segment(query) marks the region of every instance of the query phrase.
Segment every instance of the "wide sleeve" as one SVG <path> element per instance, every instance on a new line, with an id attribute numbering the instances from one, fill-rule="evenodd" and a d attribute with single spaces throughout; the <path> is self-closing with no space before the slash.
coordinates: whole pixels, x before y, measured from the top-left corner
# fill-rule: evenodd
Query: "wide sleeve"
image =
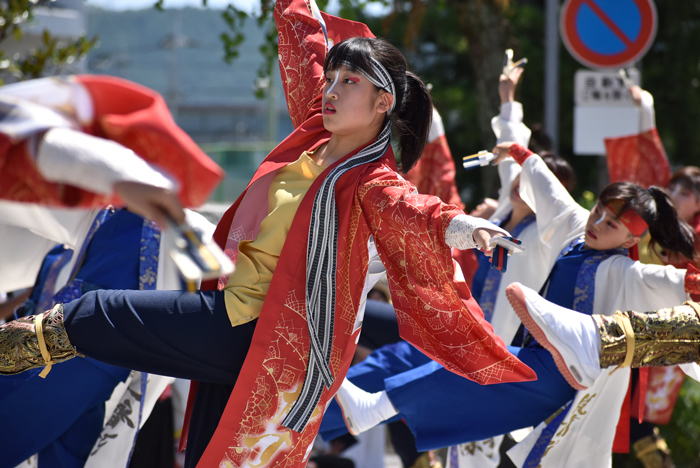
<path id="1" fill-rule="evenodd" d="M 472 297 L 459 269 L 454 268 L 450 250 L 446 242 L 450 226 L 456 218 L 468 221 L 462 211 L 453 205 L 445 205 L 436 197 L 417 194 L 413 186 L 390 171 L 361 184 L 358 194 L 364 216 L 368 224 L 388 276 L 393 302 L 396 312 L 401 336 L 449 370 L 482 384 L 528 380 L 534 377 L 534 373 L 509 353 L 503 341 L 494 334 L 492 328 L 484 319 L 482 311 Z"/>
<path id="2" fill-rule="evenodd" d="M 553 252 L 558 253 L 571 241 L 584 233 L 589 212 L 576 203 L 570 194 L 538 155 L 532 155 L 523 161 L 520 183 L 520 196 L 536 214 L 536 221 L 540 240 L 544 243 L 551 246 Z"/>
<path id="3" fill-rule="evenodd" d="M 280 0 L 275 3 L 274 15 L 278 33 L 279 66 L 288 109 L 294 128 L 298 127 L 309 117 L 309 113 L 315 101 L 319 98 L 323 83 L 323 65 L 327 49 L 326 26 L 313 0 Z"/>
<path id="4" fill-rule="evenodd" d="M 99 209 L 73 209 L 48 207 L 36 204 L 0 201 L 0 217 L 4 225 L 25 229 L 42 238 L 47 239 L 57 244 L 64 244 L 73 249 L 83 240 Z"/>
<path id="5" fill-rule="evenodd" d="M 521 103 L 517 102 L 509 102 L 502 105 L 498 116 L 493 117 L 491 123 L 492 129 L 497 139 L 497 143 L 512 141 L 518 143 L 524 147 L 528 147 L 531 135 L 531 131 L 523 122 L 523 108 Z M 501 219 L 512 211 L 512 204 L 510 200 L 510 190 L 514 181 L 521 171 L 521 167 L 511 158 L 507 158 L 498 165 L 498 171 L 500 182 L 500 189 L 498 201 L 498 207 L 490 219 Z"/>
<path id="6" fill-rule="evenodd" d="M 634 310 L 640 312 L 652 311 L 660 308 L 676 306 L 683 303 L 687 298 L 685 287 L 686 270 L 667 266 L 644 264 L 622 256 L 615 256 L 600 264 L 596 276 L 596 295 L 594 303 L 594 314 L 611 315 L 617 310 Z"/>

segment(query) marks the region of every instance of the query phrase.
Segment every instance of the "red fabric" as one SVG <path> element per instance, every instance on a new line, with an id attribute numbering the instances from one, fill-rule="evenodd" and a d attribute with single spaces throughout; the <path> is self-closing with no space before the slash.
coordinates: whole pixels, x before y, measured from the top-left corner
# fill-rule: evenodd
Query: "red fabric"
<path id="1" fill-rule="evenodd" d="M 534 154 L 533 152 L 521 145 L 516 143 L 511 146 L 508 151 L 508 155 L 512 157 L 517 162 L 521 165 L 532 155 Z"/>
<path id="2" fill-rule="evenodd" d="M 393 154 L 390 149 L 379 161 L 363 165 L 349 171 L 340 178 L 336 187 L 338 222 L 338 257 L 336 304 L 331 370 L 336 382 L 324 391 L 314 414 L 302 433 L 295 433 L 280 425 L 299 393 L 306 372 L 309 344 L 305 305 L 306 275 L 306 250 L 298 247 L 307 244 L 311 209 L 315 195 L 327 172 L 356 153 L 351 153 L 330 167 L 314 182 L 299 206 L 286 240 L 241 373 L 216 431 L 198 465 L 207 468 L 221 465 L 301 468 L 319 427 L 323 410 L 340 386 L 352 359 L 359 330 L 355 322 L 368 266 L 367 242 L 372 235 L 382 260 L 386 265 L 401 335 L 451 370 L 481 383 L 530 380 L 535 377 L 533 372 L 508 352 L 503 342 L 495 335 L 463 282 L 455 281 L 453 261 L 444 240 L 444 233 L 451 219 L 462 212 L 455 207 L 441 203 L 439 198 L 413 194 L 414 187 L 398 176 Z M 235 259 L 239 241 L 255 237 L 260 221 L 255 216 L 267 206 L 267 190 L 276 169 L 297 160 L 302 151 L 313 148 L 331 135 L 323 128 L 319 96 L 295 94 L 289 112 L 310 117 L 300 123 L 294 118 L 297 129 L 264 160 L 244 193 L 219 223 L 214 239 Z M 307 4 L 303 0 L 277 1 L 275 13 L 280 39 L 280 65 L 284 82 L 292 69 L 300 72 L 297 87 L 285 89 L 288 96 L 298 89 L 316 93 L 322 59 L 323 35 L 319 24 L 312 18 Z M 336 28 L 343 25 L 337 18 Z"/>
<path id="3" fill-rule="evenodd" d="M 143 159 L 172 175 L 181 185 L 179 196 L 185 206 L 199 206 L 204 203 L 223 176 L 223 172 L 191 139 L 186 133 L 175 124 L 164 100 L 159 94 L 147 88 L 128 81 L 113 77 L 92 75 L 76 76 L 77 81 L 87 88 L 92 98 L 95 114 L 94 123 L 87 129 L 91 134 L 115 141 L 132 150 Z"/>
<path id="4" fill-rule="evenodd" d="M 628 257 L 633 260 L 635 261 L 639 261 L 639 251 L 638 244 L 635 244 L 628 249 Z"/>
<path id="5" fill-rule="evenodd" d="M 654 185 L 666 188 L 670 180 L 671 174 L 669 163 L 662 143 L 656 128 L 640 134 L 617 138 L 609 138 L 605 140 L 609 177 L 611 183 L 623 181 L 632 182 L 646 188 Z"/>
<path id="6" fill-rule="evenodd" d="M 684 281 L 685 285 L 685 291 L 691 294 L 700 294 L 700 271 L 693 264 L 688 264 L 686 273 Z"/>
<path id="7" fill-rule="evenodd" d="M 94 122 L 83 130 L 92 135 L 113 140 L 132 150 L 145 160 L 164 170 L 180 183 L 179 199 L 186 206 L 199 206 L 205 201 L 223 176 L 223 172 L 174 122 L 162 98 L 152 90 L 125 80 L 104 76 L 79 75 L 74 78 L 88 90 L 94 107 Z M 102 206 L 109 203 L 120 203 L 117 198 L 102 196 L 70 186 L 46 181 L 37 169 L 32 158 L 26 150 L 24 141 L 13 144 L 7 137 L 0 135 L 0 198 L 15 201 L 38 203 L 63 206 Z"/>
<path id="8" fill-rule="evenodd" d="M 197 390 L 198 385 L 198 381 L 190 381 L 190 384 L 183 423 L 180 438 L 178 445 L 178 452 L 182 452 L 186 448 L 188 435 L 189 435 L 189 429 L 193 407 L 195 397 Z"/>
<path id="9" fill-rule="evenodd" d="M 645 404 L 648 386 L 649 368 L 638 368 L 638 378 L 636 387 L 632 398 L 630 414 L 632 418 L 637 418 L 640 424 L 642 422 L 645 410 Z"/>
<path id="10" fill-rule="evenodd" d="M 616 199 L 608 202 L 606 205 L 617 217 L 628 229 L 634 237 L 639 237 L 648 229 L 648 225 L 635 210 L 629 209 L 620 215 L 619 213 L 624 207 L 626 203 L 622 200 Z"/>
<path id="11" fill-rule="evenodd" d="M 629 381 L 627 393 L 621 407 L 620 414 L 612 449 L 613 453 L 629 453 L 630 439 L 630 416 L 631 394 L 631 380 Z"/>
<path id="12" fill-rule="evenodd" d="M 463 209 L 464 207 L 456 187 L 455 181 L 456 171 L 454 161 L 445 136 L 441 135 L 427 145 L 417 163 L 404 177 L 415 186 L 420 193 L 437 196 L 445 203 L 456 205 Z"/>
<path id="13" fill-rule="evenodd" d="M 0 134 L 0 199 L 42 203 L 52 205 L 76 205 L 76 200 L 80 198 L 78 188 L 47 182 L 37 169 L 32 158 L 27 150 L 25 142 L 12 142 L 6 135 Z M 110 202 L 107 198 L 92 195 L 92 199 L 97 205 Z"/>
<path id="14" fill-rule="evenodd" d="M 649 381 L 645 401 L 644 420 L 652 423 L 661 425 L 669 423 L 672 416 L 676 401 L 685 379 L 685 373 L 677 366 L 668 367 L 648 368 L 649 372 Z"/>
<path id="15" fill-rule="evenodd" d="M 456 262 L 460 265 L 466 285 L 471 289 L 476 271 L 478 270 L 479 264 L 475 249 L 463 250 L 454 249 L 453 256 Z"/>

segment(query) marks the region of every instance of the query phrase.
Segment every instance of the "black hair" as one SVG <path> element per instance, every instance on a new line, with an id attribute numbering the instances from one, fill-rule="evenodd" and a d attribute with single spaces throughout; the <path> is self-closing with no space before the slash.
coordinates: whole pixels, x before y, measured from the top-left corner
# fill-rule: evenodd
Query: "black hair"
<path id="1" fill-rule="evenodd" d="M 651 238 L 651 246 L 658 245 L 668 252 L 680 254 L 690 259 L 695 259 L 695 243 L 696 235 L 694 231 L 689 225 L 679 218 L 670 198 L 662 189 L 653 186 L 647 189 L 628 182 L 618 182 L 608 185 L 599 196 L 600 203 L 604 205 L 613 200 L 624 200 L 623 208 L 618 212 L 618 216 L 630 209 L 634 210 L 648 225 Z"/>
<path id="2" fill-rule="evenodd" d="M 679 185 L 684 188 L 693 192 L 696 197 L 700 197 L 700 168 L 693 166 L 687 166 L 675 171 L 669 183 L 669 187 L 675 185 Z"/>
<path id="3" fill-rule="evenodd" d="M 383 39 L 355 37 L 337 44 L 327 54 L 324 65 L 324 72 L 337 70 L 342 64 L 353 70 L 365 73 L 375 78 L 371 58 L 377 60 L 388 72 L 394 84 L 396 94 L 394 110 L 389 117 L 392 121 L 395 134 L 398 137 L 402 172 L 406 172 L 413 167 L 420 157 L 427 141 L 432 119 L 432 101 L 428 90 L 419 77 L 407 70 L 407 61 L 398 49 Z"/>
<path id="4" fill-rule="evenodd" d="M 568 192 L 571 192 L 575 186 L 576 181 L 573 169 L 566 159 L 549 151 L 543 151 L 540 156 L 551 171 L 563 185 Z"/>

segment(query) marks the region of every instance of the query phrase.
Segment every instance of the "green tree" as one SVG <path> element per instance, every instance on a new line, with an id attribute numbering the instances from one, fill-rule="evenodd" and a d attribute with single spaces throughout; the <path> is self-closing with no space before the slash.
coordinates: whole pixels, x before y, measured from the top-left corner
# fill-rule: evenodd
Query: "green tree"
<path id="1" fill-rule="evenodd" d="M 87 52 L 93 48 L 97 41 L 97 36 L 89 40 L 84 35 L 73 41 L 67 41 L 60 38 L 53 37 L 47 29 L 43 31 L 40 47 L 33 48 L 25 54 L 8 55 L 2 45 L 12 40 L 19 41 L 24 37 L 23 29 L 26 24 L 33 20 L 35 8 L 49 6 L 55 0 L 10 0 L 0 2 L 0 84 L 42 77 L 42 76 L 59 74 L 63 71 L 64 67 L 84 58 Z"/>

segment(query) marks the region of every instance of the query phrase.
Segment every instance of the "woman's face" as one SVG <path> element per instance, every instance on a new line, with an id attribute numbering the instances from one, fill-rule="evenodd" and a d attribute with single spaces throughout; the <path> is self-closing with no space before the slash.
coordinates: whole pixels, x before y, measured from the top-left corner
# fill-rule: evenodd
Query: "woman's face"
<path id="1" fill-rule="evenodd" d="M 323 92 L 323 119 L 324 127 L 329 131 L 340 136 L 361 132 L 376 128 L 380 129 L 393 98 L 390 93 L 379 91 L 363 74 L 349 70 L 346 66 L 341 66 L 338 70 L 326 71 L 326 80 Z"/>
<path id="2" fill-rule="evenodd" d="M 669 186 L 669 194 L 677 211 L 680 218 L 687 222 L 691 222 L 694 217 L 700 210 L 700 197 L 693 191 L 679 184 L 673 184 Z"/>
<path id="3" fill-rule="evenodd" d="M 620 247 L 628 248 L 634 245 L 639 241 L 639 237 L 634 237 L 626 226 L 621 222 L 610 208 L 604 207 L 598 202 L 591 211 L 586 225 L 585 240 L 585 245 L 590 248 L 597 250 L 605 250 L 614 249 Z"/>

